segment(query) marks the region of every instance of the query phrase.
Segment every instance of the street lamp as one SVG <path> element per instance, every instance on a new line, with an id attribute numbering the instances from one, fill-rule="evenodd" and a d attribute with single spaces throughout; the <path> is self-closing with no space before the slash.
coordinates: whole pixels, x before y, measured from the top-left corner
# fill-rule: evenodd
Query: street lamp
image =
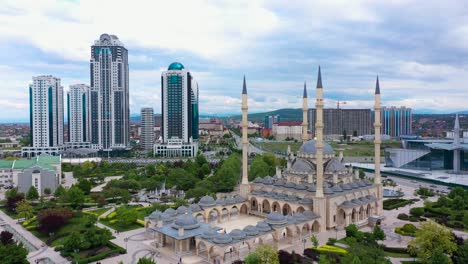
<path id="1" fill-rule="evenodd" d="M 303 239 L 302 243 L 303 241 L 304 251 L 305 249 L 305 245 L 307 241 L 306 237 L 305 239 L 304 237 Z"/>
<path id="2" fill-rule="evenodd" d="M 127 236 L 125 239 L 124 237 L 124 239 L 126 250 L 127 251 L 127 243 L 129 239 L 128 238 Z M 128 253 L 129 252 L 127 252 L 127 253 Z"/>
<path id="3" fill-rule="evenodd" d="M 337 241 L 337 235 L 338 229 L 335 225 L 334 229 L 335 231 L 335 238 Z"/>

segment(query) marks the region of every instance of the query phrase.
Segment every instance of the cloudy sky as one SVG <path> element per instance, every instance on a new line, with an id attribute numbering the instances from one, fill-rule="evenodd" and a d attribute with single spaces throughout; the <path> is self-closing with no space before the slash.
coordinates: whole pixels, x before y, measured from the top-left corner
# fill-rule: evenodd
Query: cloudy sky
<path id="1" fill-rule="evenodd" d="M 233 1 L 165 1 L 71 0 L 67 1 L 37 0 L 0 0 L 0 121 L 28 120 L 28 85 L 34 75 L 51 74 L 60 77 L 65 88 L 74 83 L 89 83 L 89 69 L 90 47 L 102 33 L 116 34 L 129 50 L 130 76 L 130 102 L 132 115 L 144 106 L 151 106 L 160 113 L 160 74 L 172 61 L 179 61 L 192 72 L 200 87 L 200 110 L 201 114 L 218 115 L 240 112 L 240 96 L 242 85 L 242 75 L 246 74 L 251 112 L 259 112 L 289 107 L 300 108 L 303 81 L 309 83 L 309 95 L 313 98 L 318 64 L 321 65 L 326 106 L 335 107 L 337 101 L 347 101 L 346 108 L 371 107 L 376 74 L 380 76 L 383 105 L 405 105 L 418 111 L 449 112 L 468 109 L 468 87 L 468 5 L 463 1 L 399 1 L 323 0 Z"/>

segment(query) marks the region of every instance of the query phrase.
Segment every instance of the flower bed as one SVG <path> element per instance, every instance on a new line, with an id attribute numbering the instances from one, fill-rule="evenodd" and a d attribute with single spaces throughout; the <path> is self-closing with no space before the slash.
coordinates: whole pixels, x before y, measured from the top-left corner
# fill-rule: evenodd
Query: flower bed
<path id="1" fill-rule="evenodd" d="M 317 251 L 321 253 L 335 253 L 340 255 L 344 255 L 348 253 L 347 252 L 345 249 L 335 246 L 328 245 L 324 245 L 318 248 L 317 247 Z"/>

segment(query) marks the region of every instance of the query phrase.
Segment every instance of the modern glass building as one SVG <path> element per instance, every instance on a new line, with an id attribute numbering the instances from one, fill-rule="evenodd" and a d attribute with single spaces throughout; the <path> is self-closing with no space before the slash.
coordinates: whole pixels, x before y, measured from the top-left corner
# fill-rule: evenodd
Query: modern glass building
<path id="1" fill-rule="evenodd" d="M 68 133 L 68 143 L 78 144 L 85 143 L 90 141 L 90 124 L 91 122 L 89 110 L 90 110 L 90 93 L 89 86 L 85 84 L 77 84 L 73 85 L 70 85 L 70 89 L 67 93 Z"/>
<path id="2" fill-rule="evenodd" d="M 161 77 L 162 119 L 162 143 L 155 147 L 155 155 L 159 155 L 166 156 L 169 152 L 165 151 L 166 147 L 180 149 L 182 151 L 171 151 L 171 156 L 191 156 L 195 155 L 198 148 L 189 147 L 190 153 L 181 149 L 186 149 L 184 145 L 189 145 L 196 144 L 198 140 L 199 117 L 198 102 L 198 84 L 194 80 L 190 72 L 186 70 L 182 64 L 177 61 L 169 65 L 168 70 L 163 72 Z"/>
<path id="3" fill-rule="evenodd" d="M 121 41 L 114 35 L 102 34 L 99 40 L 96 40 L 94 44 L 91 48 L 90 73 L 91 93 L 91 142 L 93 148 L 108 151 L 118 149 L 125 149 L 130 147 L 129 126 L 129 81 L 128 52 Z"/>
<path id="4" fill-rule="evenodd" d="M 39 155 L 43 153 L 58 155 L 63 148 L 64 141 L 63 138 L 64 133 L 63 129 L 64 121 L 63 89 L 60 78 L 49 75 L 33 77 L 33 83 L 29 86 L 30 116 L 30 147 L 22 148 L 22 155 L 30 157 Z"/>
<path id="5" fill-rule="evenodd" d="M 391 106 L 393 107 L 382 107 L 381 111 L 382 133 L 384 135 L 388 135 L 392 137 L 398 137 L 401 135 L 408 135 L 412 134 L 412 109 L 404 107 L 397 107 Z"/>
<path id="6" fill-rule="evenodd" d="M 153 149 L 154 141 L 154 113 L 153 108 L 149 107 L 146 107 L 141 109 L 141 129 L 140 144 L 143 149 L 148 151 Z"/>

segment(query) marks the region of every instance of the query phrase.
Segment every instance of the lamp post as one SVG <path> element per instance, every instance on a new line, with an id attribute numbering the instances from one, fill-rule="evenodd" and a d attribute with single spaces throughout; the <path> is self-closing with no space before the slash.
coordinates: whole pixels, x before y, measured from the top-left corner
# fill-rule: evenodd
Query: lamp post
<path id="1" fill-rule="evenodd" d="M 337 235 L 338 229 L 335 225 L 334 229 L 335 231 L 335 238 L 337 241 Z"/>
<path id="2" fill-rule="evenodd" d="M 127 250 L 127 243 L 129 239 L 127 238 L 129 237 L 125 237 L 124 239 L 125 245 L 126 252 Z M 128 252 L 127 251 L 127 253 L 128 253 Z"/>
<path id="3" fill-rule="evenodd" d="M 305 239 L 304 237 L 302 242 L 303 242 L 304 251 L 305 249 L 305 245 L 307 241 L 306 237 Z"/>

